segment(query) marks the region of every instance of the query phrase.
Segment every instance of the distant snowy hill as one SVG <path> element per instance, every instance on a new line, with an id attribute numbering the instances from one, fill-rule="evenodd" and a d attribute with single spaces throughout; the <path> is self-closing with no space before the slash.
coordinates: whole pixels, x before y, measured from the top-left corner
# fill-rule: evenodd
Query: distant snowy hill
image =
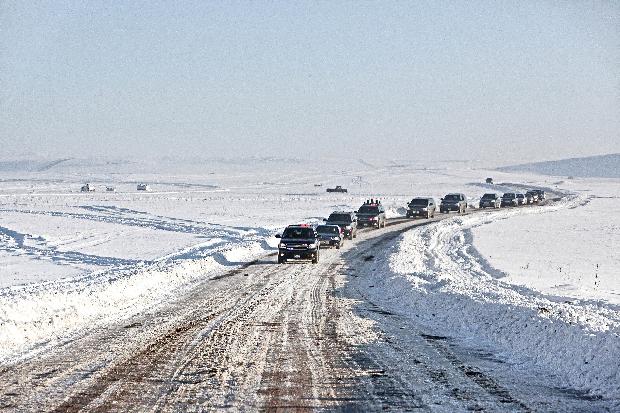
<path id="1" fill-rule="evenodd" d="M 531 172 L 545 175 L 562 176 L 587 177 L 620 178 L 620 153 L 612 154 L 588 157 L 531 163 L 508 166 L 497 168 L 501 171 L 512 172 Z"/>

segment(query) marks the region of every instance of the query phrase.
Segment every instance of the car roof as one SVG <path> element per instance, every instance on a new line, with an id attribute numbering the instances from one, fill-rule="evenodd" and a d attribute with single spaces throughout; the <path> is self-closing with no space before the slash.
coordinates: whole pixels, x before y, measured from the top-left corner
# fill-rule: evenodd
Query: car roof
<path id="1" fill-rule="evenodd" d="M 329 215 L 334 214 L 352 214 L 355 212 L 351 211 L 334 211 Z"/>

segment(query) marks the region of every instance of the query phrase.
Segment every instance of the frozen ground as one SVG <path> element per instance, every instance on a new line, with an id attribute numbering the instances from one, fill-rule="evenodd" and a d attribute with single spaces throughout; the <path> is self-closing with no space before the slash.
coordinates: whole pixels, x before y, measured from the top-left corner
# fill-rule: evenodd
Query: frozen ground
<path id="1" fill-rule="evenodd" d="M 552 214 L 523 214 L 484 225 L 474 226 L 471 230 L 475 245 L 484 258 L 495 268 L 503 271 L 503 281 L 529 287 L 548 294 L 577 299 L 605 300 L 610 303 L 620 304 L 620 215 L 617 208 L 620 202 L 620 180 L 573 179 L 559 185 L 566 190 L 579 194 L 580 200 L 577 205 L 557 211 Z"/>
<path id="2" fill-rule="evenodd" d="M 406 232 L 401 239 L 374 260 L 380 278 L 359 280 L 375 298 L 399 312 L 414 314 L 430 329 L 501 352 L 519 369 L 534 365 L 558 377 L 568 386 L 608 397 L 618 397 L 619 316 L 617 302 L 620 280 L 617 276 L 618 212 L 611 207 L 618 197 L 619 182 L 613 179 L 565 179 L 521 173 L 490 171 L 477 164 L 397 162 L 375 164 L 364 161 L 307 161 L 290 159 L 198 160 L 178 165 L 169 160 L 160 164 L 84 161 L 5 163 L 0 178 L 0 357 L 5 362 L 26 358 L 92 330 L 161 307 L 197 284 L 274 250 L 274 234 L 288 223 L 319 220 L 335 209 L 353 209 L 370 196 L 382 198 L 392 218 L 403 214 L 406 202 L 414 195 L 441 196 L 448 192 L 465 192 L 474 206 L 483 192 L 509 190 L 521 185 L 546 187 L 563 199 L 546 207 L 493 211 L 453 218 Z M 338 184 L 349 188 L 349 194 L 326 194 L 325 189 Z M 97 185 L 96 193 L 79 193 L 84 181 Z M 154 191 L 146 193 L 134 190 L 138 181 L 150 184 Z M 488 175 L 504 185 L 481 184 Z M 103 192 L 106 185 L 113 185 L 117 192 Z"/>

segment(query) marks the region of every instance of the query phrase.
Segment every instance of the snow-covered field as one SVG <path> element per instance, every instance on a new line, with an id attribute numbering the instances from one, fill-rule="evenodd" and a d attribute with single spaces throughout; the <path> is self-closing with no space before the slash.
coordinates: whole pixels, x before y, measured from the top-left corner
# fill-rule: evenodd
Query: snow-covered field
<path id="1" fill-rule="evenodd" d="M 533 362 L 558 374 L 567 384 L 605 395 L 618 395 L 620 343 L 620 280 L 618 276 L 620 211 L 615 207 L 620 195 L 620 180 L 600 178 L 556 178 L 528 173 L 488 171 L 483 165 L 460 163 L 384 162 L 375 164 L 364 161 L 272 159 L 139 163 L 68 161 L 56 163 L 11 161 L 0 163 L 0 360 L 23 358 L 92 327 L 153 309 L 203 279 L 212 278 L 237 265 L 273 251 L 276 241 L 273 235 L 287 224 L 301 221 L 316 222 L 336 209 L 354 209 L 368 197 L 381 197 L 391 217 L 404 214 L 404 204 L 416 194 L 439 197 L 449 192 L 465 192 L 474 206 L 483 192 L 513 189 L 516 184 L 545 187 L 565 197 L 545 207 L 492 211 L 456 217 L 410 231 L 378 261 L 382 275 L 373 291 L 397 307 L 419 312 L 422 321 L 436 329 L 506 351 L 518 366 Z M 348 194 L 326 194 L 325 188 L 340 184 L 350 189 Z M 78 192 L 85 181 L 96 185 L 95 193 Z M 488 175 L 506 184 L 491 186 L 482 183 Z M 136 183 L 150 183 L 152 192 L 137 192 Z M 105 186 L 114 186 L 117 192 L 105 192 Z"/>

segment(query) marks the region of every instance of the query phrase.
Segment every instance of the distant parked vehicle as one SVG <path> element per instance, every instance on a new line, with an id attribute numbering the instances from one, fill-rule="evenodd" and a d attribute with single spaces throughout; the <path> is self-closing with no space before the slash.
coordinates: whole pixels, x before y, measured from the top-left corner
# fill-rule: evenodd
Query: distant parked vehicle
<path id="1" fill-rule="evenodd" d="M 334 188 L 328 188 L 327 187 L 326 192 L 331 193 L 335 192 L 336 193 L 347 193 L 348 191 L 347 189 L 342 187 L 342 186 L 339 185 Z"/>
<path id="2" fill-rule="evenodd" d="M 538 193 L 535 191 L 527 191 L 525 195 L 528 200 L 528 203 L 532 204 L 534 203 L 538 203 L 539 197 L 538 198 Z"/>
<path id="3" fill-rule="evenodd" d="M 137 185 L 137 190 L 140 191 L 151 191 L 151 187 L 149 185 L 142 183 L 141 183 Z"/>
<path id="4" fill-rule="evenodd" d="M 379 200 L 368 200 L 362 205 L 356 213 L 357 218 L 358 222 L 358 226 L 369 226 L 377 228 L 386 227 L 386 217 L 385 210 L 383 206 Z"/>
<path id="5" fill-rule="evenodd" d="M 521 193 L 517 193 L 516 196 L 517 200 L 517 204 L 519 205 L 523 205 L 527 204 L 527 201 L 525 195 Z"/>
<path id="6" fill-rule="evenodd" d="M 448 213 L 451 211 L 456 211 L 460 213 L 464 213 L 468 207 L 467 200 L 464 194 L 460 193 L 450 193 L 441 199 L 440 212 L 443 213 Z"/>
<path id="7" fill-rule="evenodd" d="M 318 225 L 315 230 L 320 240 L 320 244 L 321 248 L 326 247 L 334 247 L 338 250 L 344 243 L 344 232 L 340 226 L 336 225 Z"/>
<path id="8" fill-rule="evenodd" d="M 515 193 L 504 193 L 501 200 L 501 207 L 509 207 L 518 206 L 517 194 Z"/>
<path id="9" fill-rule="evenodd" d="M 114 187 L 110 186 L 107 186 L 106 188 L 106 192 L 114 192 L 116 191 Z"/>
<path id="10" fill-rule="evenodd" d="M 434 198 L 424 198 L 418 197 L 412 199 L 408 204 L 406 216 L 409 218 L 418 217 L 423 217 L 430 218 L 434 217 L 437 207 Z"/>
<path id="11" fill-rule="evenodd" d="M 95 187 L 89 183 L 87 183 L 81 187 L 81 192 L 93 192 L 95 191 Z"/>
<path id="12" fill-rule="evenodd" d="M 493 184 L 493 178 L 489 177 L 487 178 L 486 179 L 486 183 L 489 184 Z"/>
<path id="13" fill-rule="evenodd" d="M 488 193 L 483 195 L 480 201 L 479 206 L 481 209 L 488 208 L 500 208 L 501 204 L 501 199 L 499 195 L 495 193 Z"/>

